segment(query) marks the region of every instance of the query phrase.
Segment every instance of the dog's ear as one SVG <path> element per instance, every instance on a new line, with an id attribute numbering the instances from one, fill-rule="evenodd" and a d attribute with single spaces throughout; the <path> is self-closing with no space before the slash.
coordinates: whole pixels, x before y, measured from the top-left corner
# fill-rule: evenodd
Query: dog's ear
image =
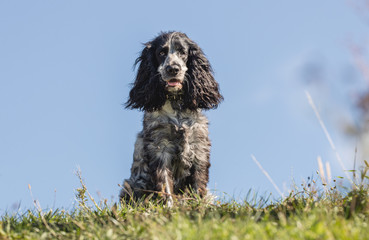
<path id="1" fill-rule="evenodd" d="M 184 96 L 184 103 L 185 107 L 189 109 L 194 110 L 198 108 L 205 109 L 212 109 L 216 108 L 223 98 L 219 91 L 219 85 L 215 80 L 213 76 L 213 71 L 211 66 L 208 60 L 198 45 L 190 40 L 189 41 L 189 50 L 187 64 L 188 69 L 187 72 L 187 81 L 185 81 L 184 88 L 185 93 Z"/>
<path id="2" fill-rule="evenodd" d="M 137 58 L 135 62 L 135 66 L 139 64 L 139 65 L 135 81 L 129 95 L 129 99 L 126 103 L 126 108 L 143 110 L 146 111 L 152 111 L 159 110 L 165 103 L 165 85 L 163 81 L 161 81 L 160 76 L 157 72 L 157 67 L 153 65 L 155 64 L 154 48 L 151 42 L 145 43 L 145 47 L 142 51 L 141 55 Z"/>

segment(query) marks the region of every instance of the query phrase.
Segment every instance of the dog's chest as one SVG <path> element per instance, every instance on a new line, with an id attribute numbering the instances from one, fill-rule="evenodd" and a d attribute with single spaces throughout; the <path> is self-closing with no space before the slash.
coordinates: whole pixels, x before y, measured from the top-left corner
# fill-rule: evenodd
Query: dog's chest
<path id="1" fill-rule="evenodd" d="M 182 110 L 174 110 L 171 105 L 169 101 L 167 101 L 163 108 L 159 111 L 154 112 L 150 113 L 146 113 L 144 119 L 144 126 L 149 130 L 158 128 L 159 131 L 164 130 L 168 131 L 173 129 L 178 130 L 182 130 L 187 129 L 185 130 L 193 131 L 196 124 L 201 122 L 203 117 L 204 117 L 201 112 L 185 110 L 181 111 Z"/>
<path id="2" fill-rule="evenodd" d="M 207 119 L 201 112 L 187 111 L 175 111 L 168 102 L 161 111 L 149 113 L 145 113 L 144 124 L 144 131 L 146 140 L 149 146 L 149 151 L 155 155 L 159 161 L 166 166 L 172 169 L 175 178 L 182 178 L 187 176 L 190 174 L 189 169 L 194 164 L 197 159 L 195 158 L 196 154 L 203 144 L 204 139 L 207 139 Z"/>

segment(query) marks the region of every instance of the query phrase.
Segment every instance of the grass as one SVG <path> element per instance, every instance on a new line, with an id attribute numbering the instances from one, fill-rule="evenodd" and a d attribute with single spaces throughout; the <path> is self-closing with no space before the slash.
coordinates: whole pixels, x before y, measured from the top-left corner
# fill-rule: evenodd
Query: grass
<path id="1" fill-rule="evenodd" d="M 145 201 L 129 204 L 108 204 L 106 200 L 98 203 L 90 196 L 80 175 L 81 187 L 75 191 L 79 206 L 72 211 L 58 210 L 53 210 L 42 211 L 35 203 L 35 208 L 22 214 L 5 215 L 0 218 L 0 239 L 351 239 L 368 239 L 369 233 L 368 219 L 369 215 L 369 206 L 367 176 L 369 165 L 363 169 L 360 181 L 349 189 L 337 190 L 337 186 L 329 186 L 325 183 L 319 187 L 317 181 L 310 179 L 303 185 L 295 188 L 286 198 L 275 201 L 252 196 L 251 191 L 243 202 L 219 200 L 211 203 L 194 195 L 188 196 L 184 199 L 178 200 L 172 208 L 168 208 L 163 202 Z"/>

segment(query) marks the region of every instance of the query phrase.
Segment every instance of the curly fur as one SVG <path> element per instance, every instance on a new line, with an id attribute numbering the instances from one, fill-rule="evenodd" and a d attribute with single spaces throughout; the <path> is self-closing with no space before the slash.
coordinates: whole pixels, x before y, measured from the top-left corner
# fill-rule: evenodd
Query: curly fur
<path id="1" fill-rule="evenodd" d="M 130 178 L 124 181 L 123 188 L 120 193 L 120 199 L 127 201 L 132 198 L 137 199 L 154 192 L 162 192 L 171 199 L 171 194 L 181 194 L 189 189 L 193 190 L 201 196 L 205 196 L 207 192 L 208 175 L 210 164 L 209 160 L 211 143 L 208 137 L 208 121 L 201 111 L 216 108 L 223 98 L 219 91 L 219 85 L 214 79 L 211 65 L 198 45 L 187 37 L 184 33 L 176 32 L 166 32 L 161 34 L 151 41 L 146 43 L 140 57 L 136 60 L 135 65 L 139 64 L 137 75 L 126 104 L 126 108 L 144 110 L 143 130 L 137 135 Z"/>

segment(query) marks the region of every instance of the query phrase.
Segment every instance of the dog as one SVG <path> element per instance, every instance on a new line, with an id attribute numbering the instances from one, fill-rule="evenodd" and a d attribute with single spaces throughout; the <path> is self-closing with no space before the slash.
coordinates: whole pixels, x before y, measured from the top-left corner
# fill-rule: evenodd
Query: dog
<path id="1" fill-rule="evenodd" d="M 136 78 L 130 91 L 128 100 L 126 104 L 126 108 L 144 111 L 143 130 L 138 133 L 134 151 L 130 178 L 125 180 L 119 196 L 121 201 L 127 201 L 141 199 L 149 195 L 160 195 L 167 200 L 169 205 L 173 203 L 173 197 L 188 192 L 193 192 L 202 197 L 207 196 L 207 185 L 209 177 L 210 157 L 210 149 L 211 145 L 208 135 L 208 120 L 201 110 L 215 109 L 223 99 L 219 89 L 219 84 L 214 80 L 212 67 L 200 47 L 185 34 L 180 32 L 163 32 L 151 41 L 144 44 L 144 48 L 135 62 L 135 66 L 139 65 Z"/>

